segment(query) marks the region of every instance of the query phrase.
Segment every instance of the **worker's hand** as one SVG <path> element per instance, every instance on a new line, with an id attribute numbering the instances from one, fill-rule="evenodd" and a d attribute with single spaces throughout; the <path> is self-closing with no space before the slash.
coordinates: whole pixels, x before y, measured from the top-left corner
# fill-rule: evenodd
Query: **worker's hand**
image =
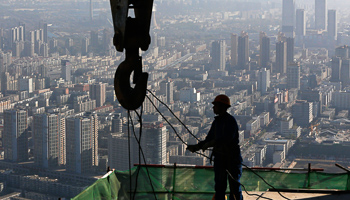
<path id="1" fill-rule="evenodd" d="M 211 147 L 209 143 L 205 143 L 202 147 L 203 152 L 209 148 L 210 147 Z"/>
<path id="2" fill-rule="evenodd" d="M 214 147 L 216 143 L 215 140 L 211 140 L 213 141 L 207 142 L 202 146 L 202 148 L 203 152 L 209 148 L 210 147 Z"/>
<path id="3" fill-rule="evenodd" d="M 201 149 L 199 148 L 198 144 L 195 145 L 188 145 L 186 149 L 193 153 Z"/>

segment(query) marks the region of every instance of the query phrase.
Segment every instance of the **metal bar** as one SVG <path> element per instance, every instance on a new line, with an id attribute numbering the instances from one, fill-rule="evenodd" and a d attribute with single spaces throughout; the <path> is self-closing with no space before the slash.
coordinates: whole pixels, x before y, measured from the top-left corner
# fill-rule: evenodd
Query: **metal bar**
<path id="1" fill-rule="evenodd" d="M 249 169 L 258 170 L 265 170 L 276 171 L 281 170 L 302 171 L 309 171 L 309 170 L 308 168 L 278 168 L 260 167 L 252 167 Z M 214 167 L 212 166 L 202 166 L 194 165 L 180 164 L 176 164 L 176 167 L 179 168 L 188 168 L 205 169 L 210 169 Z M 163 165 L 151 164 L 146 165 L 149 167 L 160 167 L 171 168 L 175 165 Z M 324 171 L 324 169 L 322 168 L 311 168 L 310 171 Z M 134 164 L 134 166 L 138 166 L 140 164 Z M 142 167 L 145 164 L 141 164 Z M 245 168 L 244 168 L 242 169 L 247 169 Z"/>
<path id="2" fill-rule="evenodd" d="M 342 169 L 347 172 L 350 173 L 350 170 L 349 170 L 346 168 L 337 163 L 335 163 L 335 166 L 340 167 L 338 168 Z"/>

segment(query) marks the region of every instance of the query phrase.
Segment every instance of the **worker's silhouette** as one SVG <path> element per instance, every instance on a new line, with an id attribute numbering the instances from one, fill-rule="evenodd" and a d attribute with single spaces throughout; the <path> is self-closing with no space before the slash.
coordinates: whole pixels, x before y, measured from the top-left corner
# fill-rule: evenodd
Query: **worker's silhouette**
<path id="1" fill-rule="evenodd" d="M 239 144 L 238 126 L 234 117 L 227 112 L 227 109 L 231 106 L 229 97 L 225 95 L 218 95 L 213 102 L 213 111 L 216 116 L 213 122 L 208 134 L 204 140 L 195 145 L 188 145 L 187 150 L 194 152 L 201 149 L 204 151 L 209 147 L 213 147 L 214 164 L 215 182 L 215 200 L 225 200 L 225 193 L 227 186 L 227 179 L 229 180 L 230 192 L 230 200 L 243 200 L 241 188 L 239 183 L 242 172 L 242 159 Z M 228 172 L 229 172 L 232 177 L 229 176 Z"/>

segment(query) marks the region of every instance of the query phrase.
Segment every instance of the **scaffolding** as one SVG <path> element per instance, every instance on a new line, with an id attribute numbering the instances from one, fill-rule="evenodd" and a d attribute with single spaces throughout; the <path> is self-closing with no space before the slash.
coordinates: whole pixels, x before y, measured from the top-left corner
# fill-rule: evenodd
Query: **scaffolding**
<path id="1" fill-rule="evenodd" d="M 160 199 L 158 200 L 173 199 L 177 200 L 184 199 L 210 199 L 214 193 L 214 172 L 212 167 L 200 166 L 201 167 L 191 166 L 179 166 L 175 165 L 167 166 L 162 165 L 154 166 L 156 165 L 143 166 L 139 165 L 131 169 L 131 171 L 119 171 L 115 170 L 110 172 L 80 193 L 73 200 L 93 199 L 97 200 L 101 199 Z M 272 188 L 264 183 L 262 179 L 255 174 L 259 175 L 275 188 L 279 190 L 300 190 L 304 189 L 315 190 L 330 190 L 345 191 L 350 190 L 350 180 L 349 173 L 339 173 L 335 174 L 319 172 L 319 170 L 310 170 L 306 169 L 306 172 L 294 171 L 283 172 L 275 169 L 266 170 L 266 169 L 255 169 L 253 174 L 252 170 L 243 169 L 243 173 L 241 178 L 241 182 L 248 191 L 266 191 Z"/>

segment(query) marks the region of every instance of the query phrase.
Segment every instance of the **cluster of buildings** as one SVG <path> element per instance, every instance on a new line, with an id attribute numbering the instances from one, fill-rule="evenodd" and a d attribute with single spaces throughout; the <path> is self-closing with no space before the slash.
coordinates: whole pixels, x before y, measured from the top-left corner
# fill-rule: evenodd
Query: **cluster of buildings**
<path id="1" fill-rule="evenodd" d="M 103 174 L 108 167 L 127 171 L 132 163 L 167 164 L 209 165 L 209 159 L 187 152 L 185 143 L 192 144 L 198 143 L 188 130 L 202 141 L 210 128 L 214 116 L 211 103 L 217 94 L 229 95 L 232 104 L 229 113 L 234 115 L 239 125 L 239 138 L 245 165 L 251 166 L 289 167 L 292 162 L 291 158 L 300 156 L 295 149 L 302 144 L 326 145 L 341 144 L 347 145 L 349 138 L 345 130 L 349 128 L 350 92 L 350 48 L 342 43 L 344 38 L 337 29 L 337 10 L 327 10 L 327 0 L 315 0 L 315 21 L 306 20 L 307 10 L 296 9 L 295 0 L 282 0 L 282 23 L 279 19 L 280 28 L 261 31 L 246 30 L 242 29 L 214 38 L 184 36 L 180 39 L 160 27 L 173 25 L 180 26 L 184 21 L 163 19 L 151 28 L 152 42 L 148 51 L 142 53 L 143 70 L 149 72 L 148 89 L 158 97 L 161 102 L 148 93 L 142 107 L 142 112 L 131 112 L 131 118 L 116 100 L 114 89 L 114 72 L 125 57 L 122 53 L 116 54 L 112 44 L 112 30 L 105 29 L 95 30 L 83 35 L 49 37 L 50 23 L 41 23 L 39 29 L 28 27 L 23 22 L 12 28 L 0 28 L 0 122 L 1 142 L 0 181 L 7 182 L 9 187 L 55 196 L 65 192 L 69 198 L 79 191 L 81 185 L 72 187 L 73 178 L 80 183 L 90 183 L 82 177 Z M 201 24 L 205 17 L 199 17 L 197 22 L 202 29 L 200 35 L 215 25 Z M 176 120 L 173 113 L 187 125 L 186 129 Z M 158 110 L 171 122 L 172 127 L 163 120 Z M 243 24 L 250 20 L 242 15 L 241 19 Z M 223 15 L 225 21 L 235 16 Z M 165 102 L 172 112 L 161 103 Z M 137 116 L 142 114 L 142 120 Z"/>

